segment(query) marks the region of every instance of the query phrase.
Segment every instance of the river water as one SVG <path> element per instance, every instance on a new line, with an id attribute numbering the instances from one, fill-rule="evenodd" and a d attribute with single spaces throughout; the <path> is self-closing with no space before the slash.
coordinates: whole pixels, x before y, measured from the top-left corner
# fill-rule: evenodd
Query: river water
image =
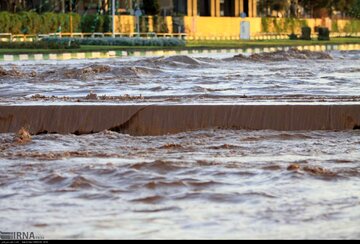
<path id="1" fill-rule="evenodd" d="M 133 136 L 106 131 L 89 135 L 35 135 L 29 143 L 19 143 L 14 140 L 14 134 L 0 134 L 0 231 L 32 231 L 48 238 L 99 238 L 150 239 L 154 238 L 189 239 L 270 238 L 303 239 L 360 239 L 360 131 L 300 131 L 294 132 L 231 130 L 202 130 L 162 136 Z M 86 62 L 82 61 L 2 63 L 3 75 L 0 79 L 1 103 L 8 104 L 100 103 L 104 102 L 119 103 L 201 103 L 274 102 L 359 103 L 360 52 L 332 52 L 332 59 L 296 59 L 277 61 L 262 60 L 250 61 L 229 60 L 224 57 L 173 57 L 174 62 L 169 58 L 129 58 Z M 98 96 L 87 96 L 91 92 Z M 100 95 L 108 95 L 101 100 Z"/>
<path id="2" fill-rule="evenodd" d="M 112 59 L 102 60 L 88 60 L 17 62 L 0 64 L 0 104 L 9 101 L 20 103 L 26 103 L 46 100 L 48 102 L 52 101 L 59 102 L 83 101 L 90 92 L 104 97 L 96 102 L 147 103 L 172 103 L 176 102 L 187 103 L 232 103 L 262 101 L 321 101 L 340 98 L 358 101 L 360 94 L 360 52 L 339 52 L 335 51 L 330 53 L 330 59 L 326 56 L 302 59 L 304 54 L 296 54 L 297 59 L 286 59 L 288 54 L 280 54 L 278 59 L 272 60 L 270 56 L 257 57 L 247 60 L 241 58 L 230 59 L 235 54 L 226 54 L 208 57 L 184 56 Z"/>
<path id="3" fill-rule="evenodd" d="M 24 145 L 12 143 L 13 135 L 5 134 L 0 136 L 2 144 L 0 151 L 1 164 L 0 173 L 0 193 L 1 229 L 11 231 L 32 231 L 43 234 L 47 238 L 327 238 L 360 238 L 359 226 L 360 222 L 360 131 L 334 132 L 212 131 L 185 132 L 175 135 L 152 137 L 136 137 L 110 132 L 88 135 L 48 135 L 34 136 L 32 142 Z"/>

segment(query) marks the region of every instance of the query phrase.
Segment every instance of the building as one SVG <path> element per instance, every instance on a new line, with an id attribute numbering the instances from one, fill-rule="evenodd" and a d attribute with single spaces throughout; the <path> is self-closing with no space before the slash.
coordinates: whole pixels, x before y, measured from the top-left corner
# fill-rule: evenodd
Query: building
<path id="1" fill-rule="evenodd" d="M 240 17 L 242 12 L 248 17 L 257 17 L 257 4 L 258 0 L 158 0 L 160 7 L 160 14 L 163 16 L 193 16 L 216 17 Z M 111 7 L 112 0 L 5 0 L 0 0 L 0 8 L 3 10 L 9 10 L 13 11 L 18 10 L 36 10 L 40 12 L 45 12 L 49 11 L 54 12 L 76 12 L 80 14 L 87 13 L 95 13 L 100 12 L 104 13 L 108 12 Z M 121 14 L 126 14 L 133 15 L 134 9 L 138 8 L 143 9 L 143 0 L 115 0 L 116 8 L 117 12 Z"/>
<path id="2" fill-rule="evenodd" d="M 240 23 L 246 17 L 250 18 L 253 23 L 251 26 L 251 33 L 260 32 L 261 18 L 257 18 L 257 10 L 258 0 L 159 0 L 160 10 L 160 16 L 164 19 L 156 22 L 163 26 L 160 28 L 153 26 L 154 21 L 151 16 L 146 20 L 148 28 L 142 28 L 148 31 L 160 32 L 175 33 L 181 32 L 187 34 L 189 38 L 195 38 L 202 37 L 213 38 L 220 37 L 238 38 L 240 34 Z M 118 17 L 117 32 L 128 32 L 134 29 L 133 27 L 128 28 L 136 21 L 127 19 L 127 16 L 133 15 L 135 9 L 144 9 L 142 0 L 131 0 L 121 1 L 115 0 L 117 4 L 116 8 L 122 17 Z M 105 0 L 107 10 L 110 8 L 111 0 Z"/>
<path id="3" fill-rule="evenodd" d="M 210 38 L 215 38 L 221 36 L 225 36 L 231 38 L 238 38 L 240 34 L 240 23 L 246 17 L 250 18 L 253 23 L 251 26 L 251 33 L 260 32 L 261 18 L 256 18 L 259 0 L 159 0 L 160 14 L 161 19 L 157 21 L 151 16 L 141 18 L 141 23 L 146 18 L 143 30 L 142 32 L 157 32 L 172 33 L 185 32 L 191 38 L 205 37 Z M 132 18 L 136 9 L 144 10 L 143 0 L 115 0 L 116 8 L 118 15 L 116 23 L 116 32 L 128 33 L 134 31 L 136 21 Z M 98 2 L 105 11 L 111 10 L 111 0 L 103 0 Z M 162 27 L 154 26 L 156 21 Z"/>
<path id="4" fill-rule="evenodd" d="M 257 0 L 187 0 L 187 16 L 196 16 L 219 17 L 239 17 L 243 14 L 247 17 L 256 17 L 257 7 Z"/>
<path id="5" fill-rule="evenodd" d="M 257 0 L 159 0 L 160 7 L 161 11 L 161 15 L 166 16 L 193 16 L 216 17 L 240 17 L 241 13 L 245 13 L 247 17 L 257 17 Z M 141 8 L 142 4 L 142 0 L 126 0 L 124 6 L 130 8 L 134 8 L 137 6 Z"/>

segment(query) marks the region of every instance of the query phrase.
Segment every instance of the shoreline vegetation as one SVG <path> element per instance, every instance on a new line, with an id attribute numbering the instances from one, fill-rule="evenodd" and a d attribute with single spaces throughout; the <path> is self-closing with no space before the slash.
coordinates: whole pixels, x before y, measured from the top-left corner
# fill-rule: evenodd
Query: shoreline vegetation
<path id="1" fill-rule="evenodd" d="M 256 40 L 244 41 L 246 40 L 238 41 L 239 40 L 233 41 L 187 41 L 185 46 L 124 46 L 90 45 L 82 45 L 78 48 L 66 49 L 62 48 L 56 49 L 46 49 L 38 48 L 34 49 L 24 48 L 16 48 L 2 47 L 0 42 L 0 55 L 25 54 L 50 54 L 85 52 L 96 52 L 119 51 L 148 51 L 171 50 L 179 51 L 184 50 L 220 49 L 245 48 L 260 48 L 275 47 L 290 46 L 294 47 L 298 46 L 317 45 L 331 45 L 354 44 L 360 44 L 360 38 L 334 38 L 329 41 L 323 41 L 313 40 L 309 41 L 301 40 Z"/>
<path id="2" fill-rule="evenodd" d="M 107 14 L 93 14 L 63 13 L 45 12 L 39 13 L 32 11 L 23 11 L 15 13 L 4 11 L 0 11 L 0 33 L 25 34 L 38 34 L 57 33 L 59 29 L 63 32 L 80 32 L 84 33 L 103 32 L 111 32 L 112 28 L 111 21 L 111 16 Z M 302 27 L 311 26 L 311 19 L 290 17 L 279 18 L 271 17 L 256 17 L 261 18 L 259 27 L 263 33 L 290 33 L 300 31 Z M 178 22 L 182 23 L 185 16 L 169 16 L 165 17 L 159 15 L 147 14 L 139 17 L 139 24 L 140 32 L 147 32 L 168 33 L 170 29 L 174 29 L 173 23 Z M 331 18 L 331 31 L 336 32 L 355 33 L 360 31 L 360 21 L 356 15 L 353 19 L 346 19 L 345 23 L 343 19 Z M 118 15 L 118 20 L 129 24 L 120 28 L 119 32 L 128 32 L 124 30 L 133 30 L 136 28 L 134 23 L 130 24 L 129 23 L 134 21 L 135 16 L 129 15 Z M 170 17 L 174 20 L 170 23 L 166 17 Z"/>

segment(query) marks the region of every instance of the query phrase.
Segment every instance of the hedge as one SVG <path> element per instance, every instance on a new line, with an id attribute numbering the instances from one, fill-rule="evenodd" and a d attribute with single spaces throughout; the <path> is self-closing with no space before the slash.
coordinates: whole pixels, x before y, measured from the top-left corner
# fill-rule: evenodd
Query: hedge
<path id="1" fill-rule="evenodd" d="M 58 38 L 51 37 L 47 38 L 43 38 L 42 41 L 49 43 L 68 42 L 73 42 L 77 43 L 81 45 L 86 45 L 109 46 L 161 46 L 159 47 L 168 46 L 185 46 L 185 42 L 183 40 L 176 38 L 155 38 L 149 39 L 136 37 L 136 38 L 123 37 L 115 38 L 110 37 L 102 38 Z"/>
<path id="2" fill-rule="evenodd" d="M 291 33 L 300 32 L 302 27 L 304 27 L 308 26 L 306 20 L 299 19 L 293 18 L 262 18 L 261 21 L 262 28 L 262 32 L 267 33 Z"/>
<path id="3" fill-rule="evenodd" d="M 111 18 L 107 15 L 83 15 L 81 19 L 80 27 L 81 31 L 85 33 L 102 32 L 110 32 L 111 30 Z"/>
<path id="4" fill-rule="evenodd" d="M 73 40 L 66 40 L 60 39 L 56 42 L 39 41 L 29 42 L 0 42 L 0 49 L 51 49 L 73 49 L 80 48 L 80 44 L 77 41 Z"/>
<path id="5" fill-rule="evenodd" d="M 318 27 L 318 40 L 321 41 L 329 41 L 330 39 L 330 33 L 329 29 L 324 27 L 320 27 L 319 29 Z"/>
<path id="6" fill-rule="evenodd" d="M 57 32 L 59 31 L 59 27 L 61 26 L 61 32 L 70 32 L 70 14 L 72 17 L 73 32 L 108 32 L 110 29 L 110 17 L 99 15 L 85 15 L 81 16 L 75 13 L 69 14 L 46 12 L 48 13 L 39 14 L 35 12 L 22 12 L 18 13 L 0 12 L 0 33 L 25 34 L 45 34 Z"/>
<path id="7" fill-rule="evenodd" d="M 360 20 L 351 20 L 344 26 L 343 31 L 349 33 L 355 33 L 360 32 Z"/>
<path id="8" fill-rule="evenodd" d="M 111 17 L 108 15 L 99 15 L 95 14 L 91 15 L 80 15 L 75 13 L 69 14 L 47 12 L 40 14 L 33 12 L 22 12 L 18 13 L 0 12 L 0 33 L 25 34 L 45 34 L 57 32 L 59 31 L 59 27 L 61 26 L 61 32 L 70 32 L 70 14 L 72 17 L 73 32 L 93 33 L 94 32 L 111 32 Z M 165 33 L 169 32 L 165 18 L 160 16 L 153 16 L 152 31 L 159 33 Z M 150 28 L 149 23 L 149 16 L 140 16 L 140 32 L 149 32 Z"/>
<path id="9" fill-rule="evenodd" d="M 302 32 L 300 39 L 305 40 L 311 40 L 311 31 L 312 31 L 310 27 L 302 27 L 301 30 L 301 34 Z"/>

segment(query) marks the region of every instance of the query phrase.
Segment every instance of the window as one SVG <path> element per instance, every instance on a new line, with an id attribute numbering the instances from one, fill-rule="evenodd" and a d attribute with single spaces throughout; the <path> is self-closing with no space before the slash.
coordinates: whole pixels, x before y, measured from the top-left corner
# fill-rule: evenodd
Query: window
<path id="1" fill-rule="evenodd" d="M 249 17 L 249 1 L 251 0 L 244 0 L 244 9 L 243 7 L 244 11 L 245 15 L 246 13 L 246 17 Z"/>
<path id="2" fill-rule="evenodd" d="M 235 0 L 220 0 L 220 16 L 235 16 Z"/>
<path id="3" fill-rule="evenodd" d="M 173 0 L 174 10 L 174 14 L 177 15 L 187 15 L 187 0 Z"/>
<path id="4" fill-rule="evenodd" d="M 198 8 L 198 15 L 201 16 L 211 16 L 211 0 L 198 0 L 197 4 Z"/>

